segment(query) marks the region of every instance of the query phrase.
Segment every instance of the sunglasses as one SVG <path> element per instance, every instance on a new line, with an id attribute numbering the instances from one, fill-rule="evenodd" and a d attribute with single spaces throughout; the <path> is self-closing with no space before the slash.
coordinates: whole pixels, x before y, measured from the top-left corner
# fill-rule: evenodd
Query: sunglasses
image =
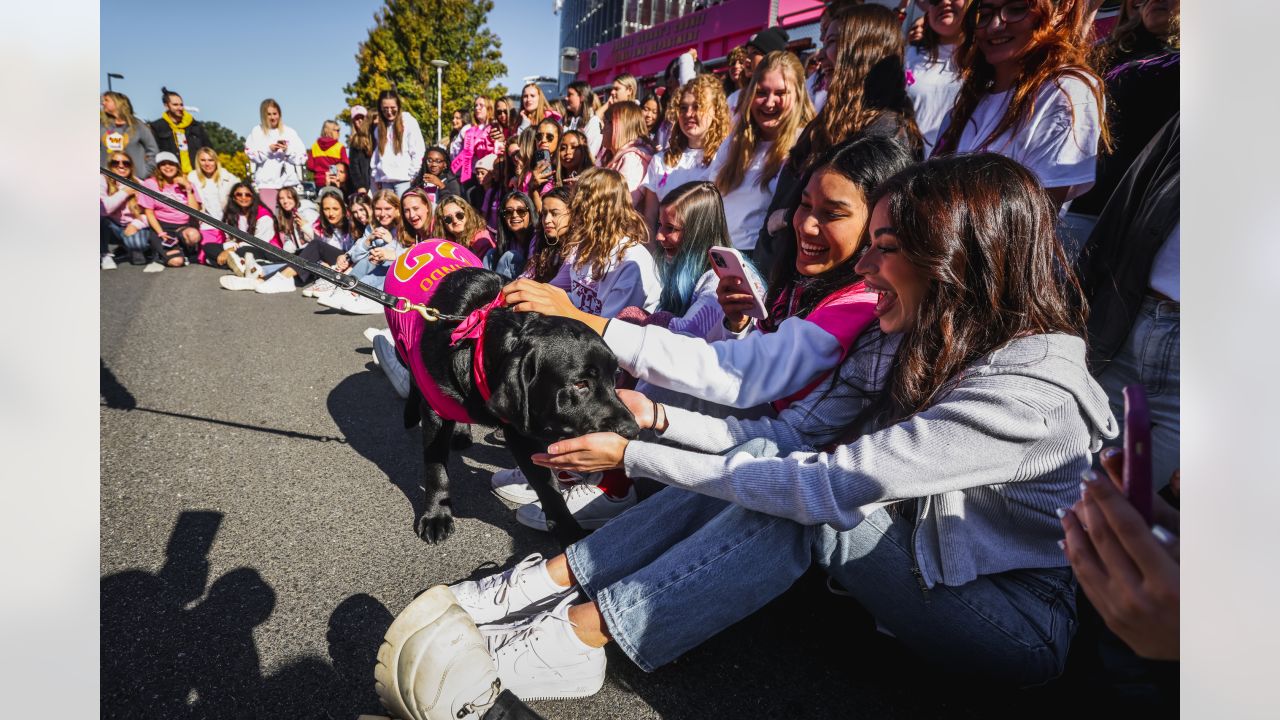
<path id="1" fill-rule="evenodd" d="M 445 221 L 450 223 L 457 222 L 462 222 L 465 218 L 465 214 L 462 212 L 456 212 L 458 213 L 444 215 L 443 217 Z"/>
<path id="2" fill-rule="evenodd" d="M 997 9 L 980 7 L 977 11 L 975 17 L 975 26 L 979 28 L 986 28 L 998 16 L 1005 25 L 1016 23 L 1025 19 L 1030 14 L 1030 6 L 1024 2 L 1014 2 Z"/>
<path id="3" fill-rule="evenodd" d="M 132 166 L 132 162 L 125 160 L 113 160 L 108 163 L 112 166 Z"/>
<path id="4" fill-rule="evenodd" d="M 550 141 L 556 139 L 556 134 L 552 133 L 535 133 L 535 139 L 539 141 Z"/>
<path id="5" fill-rule="evenodd" d="M 253 198 L 252 194 L 247 192 L 236 192 L 233 197 L 242 198 Z"/>
<path id="6" fill-rule="evenodd" d="M 495 111 L 497 115 L 506 115 L 510 113 L 509 109 L 498 109 Z"/>
<path id="7" fill-rule="evenodd" d="M 525 208 L 509 208 L 502 210 L 501 214 L 505 217 L 510 217 L 514 216 L 523 217 L 529 215 L 529 210 Z"/>

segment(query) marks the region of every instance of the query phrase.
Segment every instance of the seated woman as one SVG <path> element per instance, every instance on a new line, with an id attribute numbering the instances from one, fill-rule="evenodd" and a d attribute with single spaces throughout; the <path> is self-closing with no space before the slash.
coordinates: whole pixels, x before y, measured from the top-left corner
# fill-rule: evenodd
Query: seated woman
<path id="1" fill-rule="evenodd" d="M 136 191 L 126 187 L 107 177 L 100 175 L 100 240 L 101 266 L 104 270 L 115 269 L 116 263 L 108 247 L 111 242 L 122 244 L 128 251 L 129 260 L 132 265 L 141 265 L 145 264 L 144 253 L 148 247 L 148 233 L 145 214 L 138 203 Z M 124 151 L 110 151 L 107 168 L 136 182 L 142 182 L 136 177 L 132 158 Z"/>
<path id="2" fill-rule="evenodd" d="M 490 230 L 478 212 L 460 197 L 445 195 L 437 206 L 435 223 L 438 230 L 436 235 L 468 249 L 483 261 L 496 247 Z"/>
<path id="3" fill-rule="evenodd" d="M 1056 205 L 1030 172 L 1008 158 L 979 154 L 931 160 L 900 173 L 871 197 L 870 245 L 857 268 L 879 295 L 878 323 L 826 387 L 774 419 L 722 420 L 655 405 L 641 395 L 622 393 L 641 425 L 658 431 L 664 445 L 600 433 L 555 443 L 534 461 L 555 469 L 585 472 L 615 468 L 671 486 L 550 560 L 532 556 L 501 575 L 451 586 L 452 596 L 480 624 L 525 613 L 533 616 L 524 623 L 482 628 L 505 688 L 521 698 L 584 697 L 599 691 L 605 677 L 604 645 L 611 641 L 644 671 L 663 666 L 778 597 L 814 563 L 826 570 L 900 642 L 930 663 L 1018 684 L 1042 683 L 1062 672 L 1074 626 L 1074 583 L 1061 549 L 1057 511 L 1077 499 L 1079 479 L 1103 437 L 1115 436 L 1115 420 L 1086 367 L 1080 292 L 1056 237 Z"/>
<path id="4" fill-rule="evenodd" d="M 566 187 L 557 187 L 543 197 L 543 207 L 541 227 L 534 235 L 525 265 L 519 276 L 538 282 L 550 282 L 557 277 L 564 260 L 562 252 L 572 224 L 571 202 L 572 198 L 571 190 Z"/>
<path id="5" fill-rule="evenodd" d="M 330 186 L 321 189 L 318 196 L 320 201 L 320 215 L 312 226 L 309 241 L 298 250 L 297 255 L 310 261 L 333 267 L 350 248 L 353 243 L 351 222 L 347 216 L 341 192 L 337 187 Z M 267 294 L 292 292 L 298 285 L 306 285 L 313 277 L 311 272 L 285 267 L 254 288 L 257 293 Z M 334 285 L 322 280 L 317 282 L 319 291 L 333 291 Z M 283 189 L 279 197 L 283 208 L 285 195 Z M 316 290 L 306 296 L 313 297 Z"/>
<path id="6" fill-rule="evenodd" d="M 507 194 L 502 202 L 501 221 L 498 228 L 496 247 L 489 256 L 480 256 L 487 267 L 495 271 L 508 282 L 520 276 L 531 253 L 535 235 L 538 231 L 538 215 L 535 208 L 539 201 L 522 192 L 514 191 Z"/>
<path id="7" fill-rule="evenodd" d="M 588 145 L 588 139 L 583 132 L 576 130 L 566 130 L 561 139 L 558 151 L 560 186 L 571 187 L 576 184 L 578 176 L 594 165 Z"/>
<path id="8" fill-rule="evenodd" d="M 347 263 L 339 263 L 338 269 L 351 275 L 364 284 L 381 289 L 390 266 L 404 248 L 413 245 L 411 237 L 406 231 L 403 223 L 400 198 L 392 190 L 384 189 L 376 192 L 373 199 L 373 228 L 364 239 L 354 242 L 347 254 Z M 371 312 L 366 313 L 366 304 L 359 301 L 363 297 L 341 288 L 318 298 L 318 304 L 335 309 L 344 310 L 350 307 L 359 314 L 375 314 Z M 377 313 L 383 312 L 379 304 Z"/>
<path id="9" fill-rule="evenodd" d="M 160 272 L 166 267 L 181 267 L 189 262 L 196 262 L 199 253 L 201 236 L 194 219 L 189 215 L 153 200 L 145 195 L 137 197 L 138 206 L 145 212 L 146 223 L 151 230 L 149 238 L 154 256 L 153 261 L 144 268 L 144 272 Z M 153 176 L 143 181 L 145 186 L 198 210 L 201 206 L 199 193 L 181 172 L 177 157 L 173 153 L 161 152 L 156 155 L 157 169 Z"/>
<path id="10" fill-rule="evenodd" d="M 187 176 L 188 181 L 195 186 L 201 197 L 203 211 L 214 218 L 221 217 L 228 202 L 231 189 L 240 182 L 240 178 L 221 167 L 216 151 L 212 147 L 206 146 L 200 148 L 196 153 L 196 165 Z M 200 263 L 218 267 L 217 260 L 222 250 L 222 233 L 211 225 L 201 222 L 199 226 L 201 237 Z"/>
<path id="11" fill-rule="evenodd" d="M 646 138 L 646 128 L 640 106 L 633 102 L 621 102 L 613 104 L 604 114 L 602 147 L 596 165 L 617 171 L 624 178 L 633 206 L 640 207 L 643 200 L 642 184 L 651 160 L 656 151 Z"/>

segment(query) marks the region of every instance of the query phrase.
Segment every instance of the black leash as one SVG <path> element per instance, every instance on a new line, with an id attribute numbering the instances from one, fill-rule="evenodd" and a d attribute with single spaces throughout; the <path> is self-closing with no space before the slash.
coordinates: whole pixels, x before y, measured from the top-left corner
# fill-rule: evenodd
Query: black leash
<path id="1" fill-rule="evenodd" d="M 361 282 L 352 276 L 285 251 L 176 200 L 105 168 L 99 168 L 102 174 L 127 187 L 173 209 L 201 221 L 281 262 L 323 278 L 338 287 L 363 296 L 400 313 L 417 311 L 428 321 L 462 321 L 466 316 L 443 315 L 433 308 L 422 305 L 414 305 L 406 298 L 395 296 Z"/>

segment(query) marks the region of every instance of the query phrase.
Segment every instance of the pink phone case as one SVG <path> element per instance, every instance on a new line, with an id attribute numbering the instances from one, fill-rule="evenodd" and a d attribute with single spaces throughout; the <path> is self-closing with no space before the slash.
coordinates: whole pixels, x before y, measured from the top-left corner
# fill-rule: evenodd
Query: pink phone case
<path id="1" fill-rule="evenodd" d="M 1153 521 L 1153 495 L 1150 416 L 1144 389 L 1141 384 L 1132 384 L 1123 388 L 1125 425 L 1123 443 L 1124 465 L 1123 479 L 1125 493 L 1131 503 L 1140 513 L 1149 526 Z"/>
<path id="2" fill-rule="evenodd" d="M 719 278 L 734 277 L 744 280 L 754 301 L 753 308 L 745 314 L 758 320 L 764 320 L 768 318 L 768 312 L 764 302 L 766 295 L 765 289 L 754 273 L 747 271 L 745 261 L 739 251 L 733 248 L 719 247 L 711 247 L 709 251 L 712 268 Z"/>

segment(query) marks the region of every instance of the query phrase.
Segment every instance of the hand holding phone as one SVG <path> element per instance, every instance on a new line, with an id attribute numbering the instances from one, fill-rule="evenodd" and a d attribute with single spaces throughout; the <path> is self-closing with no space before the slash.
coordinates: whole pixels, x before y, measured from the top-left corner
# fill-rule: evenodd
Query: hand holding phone
<path id="1" fill-rule="evenodd" d="M 736 286 L 737 293 L 750 298 L 750 304 L 742 313 L 747 317 L 763 320 L 768 318 L 768 312 L 765 304 L 766 290 L 754 271 L 748 270 L 749 264 L 737 249 L 719 246 L 708 249 L 713 271 L 721 280 L 721 288 L 725 288 L 728 277 L 737 280 Z M 729 300 L 729 294 L 717 293 L 723 300 Z M 728 308 L 725 314 L 728 320 Z"/>
<path id="2" fill-rule="evenodd" d="M 1123 482 L 1125 495 L 1142 516 L 1149 527 L 1153 522 L 1153 495 L 1150 415 L 1143 385 L 1132 384 L 1123 388 L 1124 408 L 1124 430 L 1123 447 L 1124 459 Z"/>

